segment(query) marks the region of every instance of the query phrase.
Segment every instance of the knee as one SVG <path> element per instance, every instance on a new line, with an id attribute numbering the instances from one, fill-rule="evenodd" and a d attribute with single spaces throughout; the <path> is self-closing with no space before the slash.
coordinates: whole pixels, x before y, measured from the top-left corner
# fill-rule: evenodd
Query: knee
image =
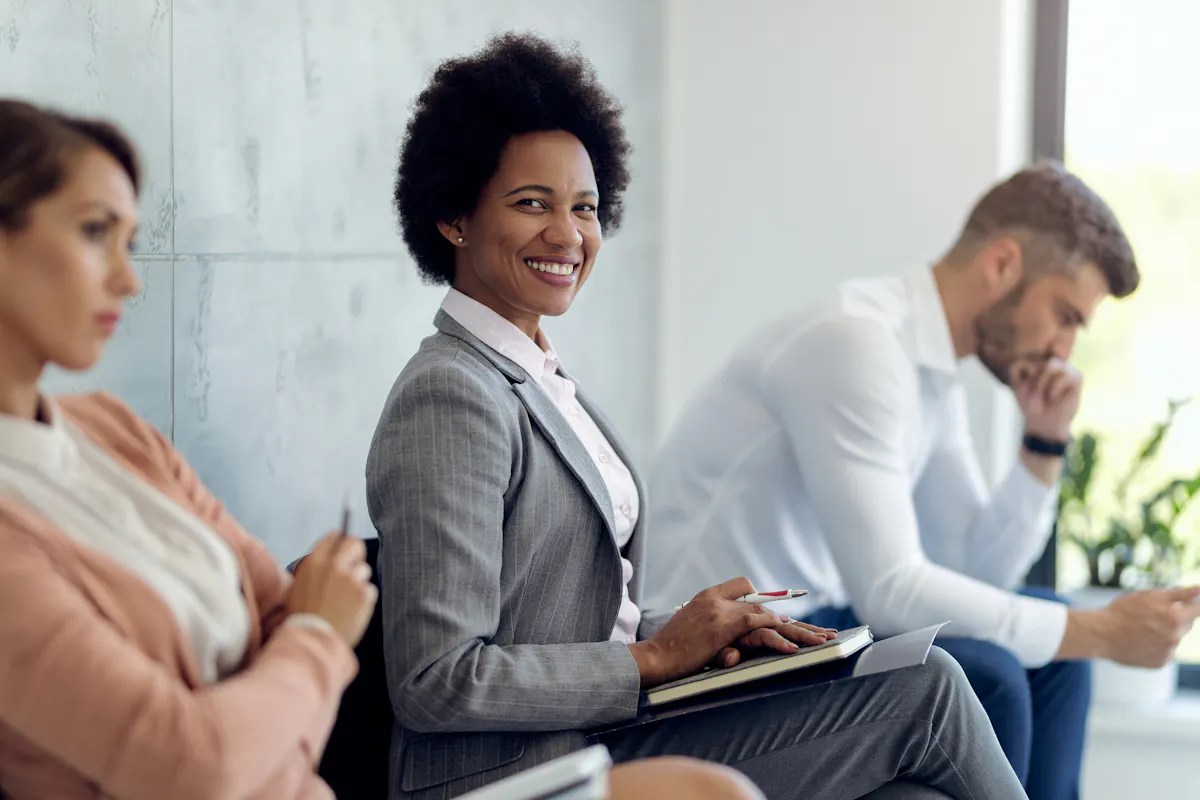
<path id="1" fill-rule="evenodd" d="M 953 688 L 969 688 L 967 678 L 962 667 L 956 659 L 940 647 L 932 646 L 926 660 L 925 668 L 932 677 L 932 683 Z"/>
<path id="2" fill-rule="evenodd" d="M 997 715 L 1007 718 L 1015 714 L 1028 717 L 1031 713 L 1031 689 L 1025 672 L 1012 654 L 1000 647 L 989 645 L 985 648 L 973 650 L 967 659 L 936 647 L 931 649 L 927 664 L 935 674 L 935 683 L 943 690 L 976 698 L 990 717 Z"/>
<path id="3" fill-rule="evenodd" d="M 900 681 L 898 695 L 905 696 L 915 705 L 910 710 L 915 716 L 939 724 L 939 720 L 960 717 L 965 710 L 979 705 L 971 686 L 960 664 L 946 651 L 936 646 L 931 648 L 923 666 L 893 672 L 894 680 Z"/>
<path id="4" fill-rule="evenodd" d="M 906 670 L 896 673 L 898 678 L 903 675 L 910 689 L 918 696 L 924 698 L 923 702 L 939 706 L 945 703 L 953 705 L 957 702 L 956 698 L 971 694 L 972 690 L 960 665 L 954 658 L 941 648 L 934 646 L 930 650 L 923 667 Z"/>
<path id="5" fill-rule="evenodd" d="M 616 766 L 610 774 L 611 797 L 615 800 L 634 800 L 645 797 L 678 797 L 693 800 L 763 800 L 763 795 L 746 776 L 729 767 L 689 758 L 673 757 L 658 757 Z"/>

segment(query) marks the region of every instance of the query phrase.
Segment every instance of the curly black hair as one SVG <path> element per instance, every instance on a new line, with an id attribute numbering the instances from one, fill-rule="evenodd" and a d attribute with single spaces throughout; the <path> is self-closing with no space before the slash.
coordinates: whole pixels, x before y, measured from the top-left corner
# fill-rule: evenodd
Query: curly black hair
<path id="1" fill-rule="evenodd" d="M 511 137 L 526 133 L 563 130 L 579 139 L 591 158 L 601 200 L 597 216 L 606 234 L 617 231 L 623 212 L 622 196 L 630 181 L 628 159 L 631 149 L 621 122 L 622 108 L 599 82 L 593 67 L 576 49 L 564 50 L 534 35 L 509 33 L 495 37 L 473 55 L 444 61 L 434 73 L 429 86 L 419 95 L 402 144 L 393 200 L 404 240 L 426 283 L 447 284 L 454 282 L 455 249 L 439 232 L 436 225 L 468 215 L 475 209 L 484 187 L 496 172 L 502 152 Z"/>

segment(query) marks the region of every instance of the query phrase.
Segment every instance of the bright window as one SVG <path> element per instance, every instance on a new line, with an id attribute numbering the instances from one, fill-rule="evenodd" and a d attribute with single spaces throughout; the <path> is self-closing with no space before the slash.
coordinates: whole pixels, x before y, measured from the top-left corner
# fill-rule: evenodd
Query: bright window
<path id="1" fill-rule="evenodd" d="M 1116 489 L 1121 476 L 1155 422 L 1165 415 L 1169 400 L 1195 396 L 1196 401 L 1179 412 L 1176 423 L 1157 458 L 1132 482 L 1126 508 L 1175 477 L 1190 478 L 1200 475 L 1200 101 L 1200 49 L 1195 42 L 1200 26 L 1200 3 L 1177 0 L 1077 0 L 1071 3 L 1068 31 L 1065 144 L 1067 163 L 1111 204 L 1132 241 L 1144 278 L 1140 289 L 1128 300 L 1105 303 L 1077 348 L 1075 361 L 1085 375 L 1084 397 L 1075 431 L 1097 433 L 1103 448 L 1091 497 L 1100 518 L 1117 512 Z M 1088 580 L 1084 561 L 1075 547 L 1061 542 L 1059 552 L 1060 586 L 1070 588 Z M 1190 544 L 1192 559 L 1200 552 L 1200 502 L 1177 522 L 1177 530 Z M 1200 663 L 1200 634 L 1193 634 L 1180 651 L 1181 661 Z M 1200 581 L 1200 573 L 1192 567 L 1181 579 Z"/>

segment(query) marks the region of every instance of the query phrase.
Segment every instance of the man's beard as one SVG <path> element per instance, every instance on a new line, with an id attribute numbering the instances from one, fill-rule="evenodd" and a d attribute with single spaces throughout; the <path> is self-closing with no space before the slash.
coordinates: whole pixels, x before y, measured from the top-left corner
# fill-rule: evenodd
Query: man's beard
<path id="1" fill-rule="evenodd" d="M 978 317 L 975 323 L 977 342 L 977 355 L 980 361 L 998 381 L 1007 386 L 1012 386 L 1015 380 L 1014 367 L 1018 362 L 1028 362 L 1031 371 L 1036 372 L 1048 359 L 1046 355 L 1018 352 L 1019 334 L 1015 321 L 1016 312 L 1027 287 L 1027 282 L 1022 282 Z"/>

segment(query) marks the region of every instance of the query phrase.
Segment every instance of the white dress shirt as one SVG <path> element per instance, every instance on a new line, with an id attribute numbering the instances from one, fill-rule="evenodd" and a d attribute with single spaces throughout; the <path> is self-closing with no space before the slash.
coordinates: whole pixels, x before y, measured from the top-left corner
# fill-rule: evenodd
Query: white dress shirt
<path id="1" fill-rule="evenodd" d="M 1057 652 L 1067 623 L 1065 606 L 1012 593 L 1047 544 L 1057 497 L 1019 462 L 990 497 L 970 440 L 964 392 L 944 311 L 930 270 L 908 275 L 843 283 L 829 299 L 777 323 L 751 339 L 689 403 L 665 445 L 652 476 L 645 606 L 653 610 L 669 609 L 705 587 L 744 574 L 761 590 L 810 589 L 808 598 L 772 605 L 772 610 L 799 616 L 823 606 L 850 607 L 882 636 L 950 620 L 945 634 L 987 639 L 1007 647 L 1029 668 L 1047 663 Z"/>
<path id="2" fill-rule="evenodd" d="M 576 398 L 576 384 L 559 372 L 560 364 L 548 338 L 539 330 L 536 344 L 512 323 L 491 309 L 455 289 L 450 289 L 442 305 L 443 310 L 482 342 L 521 367 L 548 396 L 590 455 L 606 486 L 612 504 L 618 547 L 623 549 L 631 537 L 640 512 L 640 503 L 636 484 L 630 472 L 594 421 Z M 633 574 L 632 563 L 622 555 L 622 601 L 610 640 L 632 643 L 636 641 L 641 615 L 639 608 L 629 597 L 628 586 Z"/>
<path id="3" fill-rule="evenodd" d="M 49 425 L 0 413 L 0 493 L 28 504 L 68 537 L 111 558 L 146 583 L 167 604 L 189 642 L 204 681 L 210 684 L 237 671 L 245 657 L 250 631 L 249 613 L 243 596 L 238 562 L 230 546 L 203 522 L 123 466 L 64 419 L 53 400 L 41 400 Z"/>

